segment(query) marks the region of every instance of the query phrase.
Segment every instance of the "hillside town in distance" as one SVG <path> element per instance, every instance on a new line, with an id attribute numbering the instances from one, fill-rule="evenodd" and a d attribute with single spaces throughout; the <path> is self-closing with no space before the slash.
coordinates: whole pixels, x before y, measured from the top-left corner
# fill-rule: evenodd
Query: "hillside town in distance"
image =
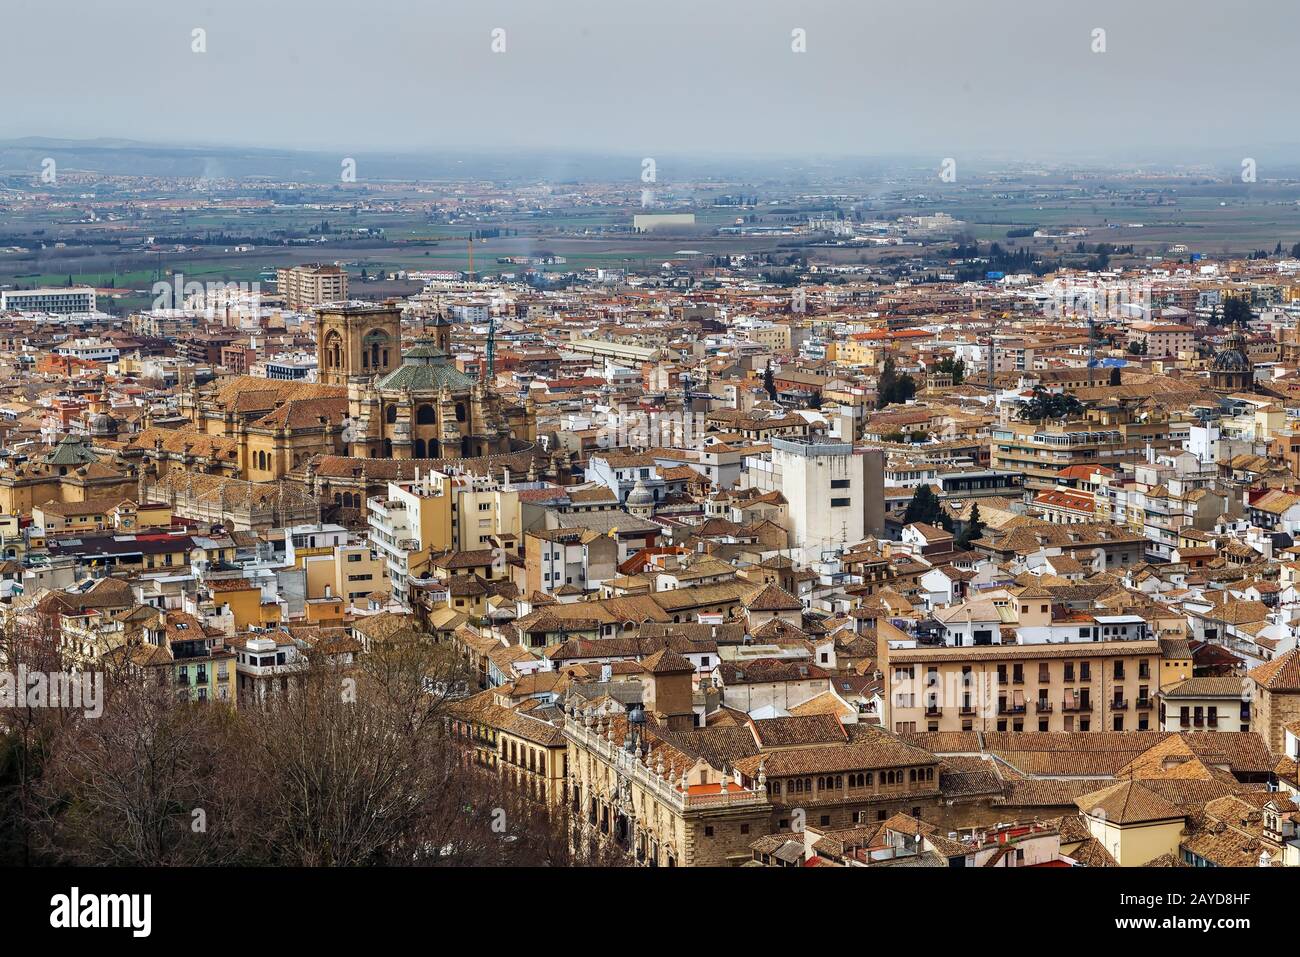
<path id="1" fill-rule="evenodd" d="M 959 204 L 882 213 L 853 197 L 759 196 L 714 197 L 709 222 L 663 192 L 626 217 L 608 185 L 369 192 L 357 208 L 420 213 L 439 233 L 430 267 L 375 251 L 342 199 L 310 207 L 313 237 L 299 247 L 254 235 L 250 215 L 291 205 L 288 186 L 203 184 L 63 173 L 75 197 L 28 185 L 3 192 L 5 260 L 45 256 L 0 290 L 0 648 L 5 858 L 56 863 L 546 863 L 662 867 L 1300 867 L 1300 261 L 1299 235 L 1248 253 L 1178 242 L 1130 245 L 1104 224 L 973 231 Z M 98 241 L 129 246 L 145 266 L 116 281 L 57 259 Z M 208 244 L 251 268 L 186 270 L 204 215 L 236 221 Z M 121 762 L 158 764 L 158 802 L 118 782 Z M 365 808 L 365 834 L 296 799 L 309 780 L 321 805 Z M 559 226 L 502 255 L 523 213 Z M 633 249 L 597 265 L 574 253 L 594 236 Z M 16 225 L 56 209 L 64 241 Z M 572 204 L 619 221 L 618 228 L 566 222 Z M 156 824 L 157 838 L 126 837 L 125 818 Z M 313 773 L 327 764 L 352 768 L 360 784 Z"/>

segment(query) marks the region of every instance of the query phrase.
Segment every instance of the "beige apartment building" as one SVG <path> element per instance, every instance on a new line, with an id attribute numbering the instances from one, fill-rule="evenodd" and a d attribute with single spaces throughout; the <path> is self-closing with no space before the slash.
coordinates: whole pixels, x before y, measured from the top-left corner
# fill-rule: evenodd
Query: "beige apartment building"
<path id="1" fill-rule="evenodd" d="M 1106 466 L 1114 468 L 1121 462 L 1143 460 L 1146 456 L 1148 447 L 1157 452 L 1176 446 L 1175 435 L 1179 421 L 1170 419 L 1162 413 L 1154 413 L 1145 422 L 1127 421 L 1129 414 L 1122 412 L 1092 410 L 1088 419 L 1063 423 L 1055 422 L 1011 422 L 994 426 L 990 439 L 990 468 L 1024 472 L 1026 487 L 1037 490 L 1055 488 L 1057 472 L 1071 466 Z"/>
<path id="2" fill-rule="evenodd" d="M 1179 324 L 1142 322 L 1133 324 L 1130 328 L 1128 339 L 1129 345 L 1139 341 L 1145 344 L 1146 354 L 1151 357 L 1177 356 L 1181 353 L 1192 351 L 1195 347 L 1195 336 L 1193 327 Z"/>
<path id="3" fill-rule="evenodd" d="M 388 589 L 387 565 L 385 560 L 377 556 L 368 543 L 356 544 L 343 544 L 329 548 L 324 554 L 309 556 L 302 559 L 306 577 L 306 598 L 311 599 L 338 597 L 347 602 L 359 602 L 368 596 Z"/>
<path id="4" fill-rule="evenodd" d="M 1250 703 L 1246 688 L 1250 684 L 1235 676 L 1208 677 L 1192 677 L 1159 691 L 1160 703 L 1161 731 L 1250 731 Z"/>
<path id="5" fill-rule="evenodd" d="M 1109 641 L 893 649 L 889 653 L 888 727 L 898 732 L 1154 730 L 1158 728 L 1156 695 L 1161 683 L 1161 646 L 1159 641 Z"/>
<path id="6" fill-rule="evenodd" d="M 303 311 L 324 303 L 345 301 L 348 296 L 348 275 L 343 267 L 331 264 L 305 264 L 277 269 L 277 292 L 283 297 L 289 309 Z"/>

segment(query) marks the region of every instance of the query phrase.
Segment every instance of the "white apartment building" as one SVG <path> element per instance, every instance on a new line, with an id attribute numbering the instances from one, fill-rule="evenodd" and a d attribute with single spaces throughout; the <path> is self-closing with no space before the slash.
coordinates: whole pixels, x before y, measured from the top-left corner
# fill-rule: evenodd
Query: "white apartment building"
<path id="1" fill-rule="evenodd" d="M 430 554 L 448 549 L 475 550 L 492 547 L 494 541 L 519 542 L 522 534 L 518 489 L 483 476 L 451 475 L 431 471 L 413 480 L 389 483 L 385 497 L 367 500 L 368 537 L 374 551 L 386 565 L 391 596 L 404 606 L 409 605 L 410 579 L 422 577 L 427 568 Z"/>
<path id="2" fill-rule="evenodd" d="M 883 524 L 883 452 L 855 449 L 851 443 L 814 436 L 771 438 L 772 452 L 748 457 L 742 485 L 766 491 L 780 491 L 787 501 L 786 519 L 794 550 L 807 562 L 819 561 L 823 552 L 838 550 L 841 546 L 861 540 L 869 532 L 878 532 Z"/>
<path id="3" fill-rule="evenodd" d="M 311 382 L 316 380 L 317 364 L 315 357 L 304 354 L 285 355 L 277 356 L 249 366 L 249 374 L 277 381 L 298 381 Z"/>
<path id="4" fill-rule="evenodd" d="M 81 313 L 91 313 L 96 311 L 96 294 L 93 287 L 85 286 L 0 291 L 0 311 L 12 311 L 46 313 L 65 315 Z"/>
<path id="5" fill-rule="evenodd" d="M 410 579 L 422 573 L 428 560 L 428 551 L 435 510 L 446 508 L 435 499 L 417 493 L 396 483 L 389 483 L 385 498 L 369 498 L 367 505 L 368 536 L 373 549 L 385 561 L 392 597 L 403 606 L 409 606 Z"/>
<path id="6" fill-rule="evenodd" d="M 57 355 L 69 356 L 82 360 L 100 362 L 116 362 L 119 358 L 120 354 L 118 349 L 102 339 L 88 338 L 79 338 L 61 344 L 54 350 Z"/>

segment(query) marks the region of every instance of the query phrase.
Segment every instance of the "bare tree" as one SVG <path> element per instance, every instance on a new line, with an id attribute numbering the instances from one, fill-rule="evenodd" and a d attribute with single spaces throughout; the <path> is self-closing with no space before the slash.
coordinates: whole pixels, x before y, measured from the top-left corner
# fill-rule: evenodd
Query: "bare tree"
<path id="1" fill-rule="evenodd" d="M 112 674 L 102 716 L 35 716 L 40 763 L 28 765 L 20 781 L 1 793 L 22 823 L 22 859 L 55 863 L 133 865 L 253 864 L 323 866 L 567 866 L 622 863 L 622 857 L 571 842 L 567 808 L 518 788 L 511 776 L 476 758 L 474 749 L 449 732 L 448 703 L 466 695 L 466 665 L 448 649 L 412 632 L 377 644 L 353 665 L 332 654 L 314 653 L 286 694 L 234 708 L 179 699 L 157 670 L 124 666 Z"/>
<path id="2" fill-rule="evenodd" d="M 13 683 L 14 699 L 0 703 L 0 862 L 25 865 L 39 863 L 32 823 L 39 813 L 40 803 L 37 789 L 45 770 L 46 759 L 56 738 L 79 717 L 73 709 L 65 707 L 34 706 L 18 683 L 21 674 L 59 674 L 64 668 L 58 617 L 36 613 L 21 620 L 10 620 L 0 637 L 0 667 Z"/>
<path id="3" fill-rule="evenodd" d="M 250 810 L 240 796 L 248 793 L 247 771 L 236 744 L 239 738 L 236 715 L 228 709 L 180 700 L 169 687 L 137 678 L 116 683 L 102 715 L 69 724 L 55 743 L 38 790 L 43 802 L 35 820 L 43 849 L 54 862 L 102 865 L 157 866 L 236 863 L 245 857 L 243 817 Z"/>

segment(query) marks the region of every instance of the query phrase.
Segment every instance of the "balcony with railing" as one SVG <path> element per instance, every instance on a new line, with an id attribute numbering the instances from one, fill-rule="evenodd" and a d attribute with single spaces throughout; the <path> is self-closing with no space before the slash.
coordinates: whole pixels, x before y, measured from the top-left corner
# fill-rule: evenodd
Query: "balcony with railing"
<path id="1" fill-rule="evenodd" d="M 628 776 L 656 799 L 679 811 L 691 809 L 743 807 L 761 808 L 770 804 L 766 790 L 746 788 L 729 779 L 717 785 L 685 785 L 685 775 L 676 781 L 664 775 L 659 767 L 650 767 L 634 753 L 625 749 L 601 734 L 597 725 L 587 723 L 590 719 L 569 714 L 565 716 L 564 733 L 566 738 L 583 747 L 618 772 Z"/>
<path id="2" fill-rule="evenodd" d="M 1127 710 L 1129 706 L 1128 700 L 1123 698 L 1115 698 L 1110 701 L 1110 709 L 1120 711 Z"/>

